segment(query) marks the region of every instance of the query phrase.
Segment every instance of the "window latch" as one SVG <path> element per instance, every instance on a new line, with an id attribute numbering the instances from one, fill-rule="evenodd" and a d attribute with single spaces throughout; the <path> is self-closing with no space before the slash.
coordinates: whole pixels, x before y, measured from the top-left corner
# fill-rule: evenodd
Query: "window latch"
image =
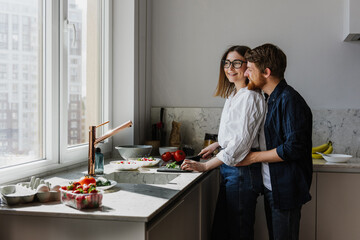
<path id="1" fill-rule="evenodd" d="M 66 25 L 66 31 L 69 27 L 70 30 L 72 28 L 73 29 L 74 37 L 72 42 L 72 46 L 75 47 L 76 45 L 77 36 L 77 32 L 75 23 L 71 23 L 67 18 L 64 22 L 65 27 Z"/>

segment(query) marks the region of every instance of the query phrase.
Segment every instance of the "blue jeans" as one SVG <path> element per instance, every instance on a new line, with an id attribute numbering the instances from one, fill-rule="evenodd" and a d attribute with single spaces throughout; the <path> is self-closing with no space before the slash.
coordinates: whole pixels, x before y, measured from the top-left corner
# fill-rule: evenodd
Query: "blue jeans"
<path id="1" fill-rule="evenodd" d="M 273 199 L 272 192 L 265 187 L 264 188 L 264 201 L 266 217 L 269 237 L 269 240 L 299 240 L 299 228 L 301 213 L 301 206 L 297 208 L 285 210 L 277 209 L 274 208 L 274 203 Z"/>
<path id="2" fill-rule="evenodd" d="M 220 189 L 215 214 L 211 239 L 226 240 L 234 239 L 239 240 L 250 240 L 254 239 L 254 233 L 255 211 L 257 201 L 257 197 L 261 194 L 262 188 L 261 164 L 253 164 L 249 166 L 241 167 L 231 167 L 224 164 L 220 167 L 221 180 Z"/>

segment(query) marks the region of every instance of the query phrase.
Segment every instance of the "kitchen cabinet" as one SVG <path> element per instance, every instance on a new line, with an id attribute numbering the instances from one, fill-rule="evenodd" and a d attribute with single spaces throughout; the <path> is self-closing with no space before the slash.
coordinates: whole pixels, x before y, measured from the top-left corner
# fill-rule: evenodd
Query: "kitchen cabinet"
<path id="1" fill-rule="evenodd" d="M 219 169 L 215 169 L 204 179 L 200 185 L 200 200 L 201 214 L 200 212 L 201 220 L 201 235 L 200 240 L 206 240 L 210 239 L 212 226 L 218 195 L 220 183 Z"/>
<path id="2" fill-rule="evenodd" d="M 299 238 L 301 240 L 315 240 L 315 235 L 316 229 L 315 231 L 316 208 L 316 192 L 317 184 L 316 173 L 313 173 L 313 177 L 312 184 L 310 189 L 310 193 L 312 197 L 311 201 L 306 203 L 302 208 L 301 215 L 300 229 Z M 254 232 L 254 240 L 261 240 L 268 239 L 268 232 L 267 228 L 266 221 L 263 196 L 258 197 L 258 203 L 256 209 L 256 216 Z"/>
<path id="3" fill-rule="evenodd" d="M 213 216 L 215 210 L 216 202 L 219 186 L 219 179 L 218 170 L 216 169 L 208 174 L 200 183 L 196 185 L 185 194 L 172 204 L 172 205 L 156 218 L 149 223 L 146 233 L 146 239 L 151 240 L 156 239 L 189 240 L 210 239 L 211 227 Z"/>
<path id="4" fill-rule="evenodd" d="M 313 173 L 312 183 L 310 189 L 310 193 L 312 197 L 311 201 L 307 202 L 302 208 L 301 215 L 300 227 L 299 238 L 301 240 L 315 240 L 316 238 L 316 214 L 317 192 L 317 173 Z"/>
<path id="5" fill-rule="evenodd" d="M 62 216 L 49 217 L 29 215 L 14 215 L 0 214 L 0 239 L 9 240 L 27 239 L 48 240 L 84 239 L 91 240 L 101 239 L 112 240 L 119 240 L 144 239 L 145 225 L 144 223 L 136 222 L 132 222 L 101 220 L 96 219 L 66 218 Z"/>
<path id="6" fill-rule="evenodd" d="M 195 240 L 200 239 L 200 217 L 199 215 L 200 211 L 199 198 L 200 188 L 198 184 L 188 193 L 183 197 L 174 203 L 171 208 L 164 213 L 158 220 L 150 226 L 146 233 L 146 240 L 165 239 L 180 240 L 184 239 L 191 240 Z"/>
<path id="7" fill-rule="evenodd" d="M 360 230 L 359 226 L 360 220 L 360 206 L 359 202 L 360 196 L 360 190 L 359 186 L 360 180 L 360 173 L 318 173 L 317 204 L 317 219 L 316 223 L 317 229 L 317 240 L 337 240 L 339 239 L 356 240 L 360 239 Z"/>

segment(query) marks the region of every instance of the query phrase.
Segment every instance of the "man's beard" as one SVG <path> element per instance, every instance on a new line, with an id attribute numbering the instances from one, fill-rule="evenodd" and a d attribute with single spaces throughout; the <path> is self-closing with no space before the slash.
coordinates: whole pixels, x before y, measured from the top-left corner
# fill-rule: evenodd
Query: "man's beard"
<path id="1" fill-rule="evenodd" d="M 249 80 L 249 82 L 247 86 L 248 89 L 251 90 L 257 90 L 261 88 L 257 86 L 254 84 L 255 83 Z"/>
<path id="2" fill-rule="evenodd" d="M 261 90 L 264 85 L 265 85 L 266 81 L 263 79 L 259 79 L 258 84 L 256 84 L 252 81 L 249 78 L 249 82 L 247 86 L 249 90 Z"/>

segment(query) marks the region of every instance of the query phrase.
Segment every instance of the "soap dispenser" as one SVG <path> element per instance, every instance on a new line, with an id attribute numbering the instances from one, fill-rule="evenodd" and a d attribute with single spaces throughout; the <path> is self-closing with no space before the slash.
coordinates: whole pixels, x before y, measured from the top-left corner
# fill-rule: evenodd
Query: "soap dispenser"
<path id="1" fill-rule="evenodd" d="M 104 173 L 104 156 L 101 152 L 101 150 L 100 148 L 96 148 L 95 153 L 95 174 L 98 175 L 103 175 Z"/>

